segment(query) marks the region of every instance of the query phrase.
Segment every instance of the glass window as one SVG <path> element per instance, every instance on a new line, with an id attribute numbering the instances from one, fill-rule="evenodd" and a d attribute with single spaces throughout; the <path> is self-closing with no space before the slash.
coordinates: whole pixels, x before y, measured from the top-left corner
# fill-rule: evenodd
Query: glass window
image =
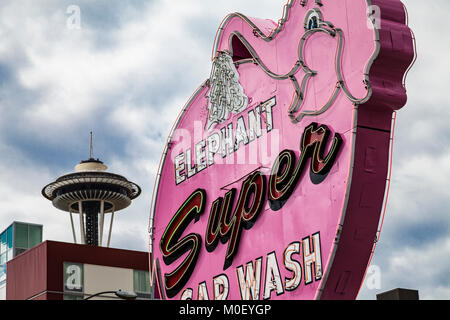
<path id="1" fill-rule="evenodd" d="M 21 248 L 17 248 L 15 249 L 15 253 L 14 257 L 18 257 L 17 256 L 25 252 L 28 249 Z M 13 257 L 8 257 L 8 258 L 10 261 Z"/>
<path id="2" fill-rule="evenodd" d="M 42 228 L 41 226 L 37 226 L 29 225 L 29 231 L 28 244 L 28 248 L 32 248 L 42 242 Z"/>
<path id="3" fill-rule="evenodd" d="M 7 243 L 8 249 L 12 249 L 13 247 L 13 225 L 11 225 L 7 230 Z"/>
<path id="4" fill-rule="evenodd" d="M 2 264 L 4 265 L 0 265 L 0 285 L 4 283 L 5 281 L 6 283 L 6 264 Z"/>
<path id="5" fill-rule="evenodd" d="M 134 270 L 134 291 L 137 293 L 149 293 L 151 292 L 150 283 L 149 272 L 138 270 Z"/>
<path id="6" fill-rule="evenodd" d="M 1 254 L 0 255 L 0 265 L 2 265 L 6 264 L 7 260 L 7 254 L 6 252 Z"/>
<path id="7" fill-rule="evenodd" d="M 28 225 L 24 224 L 16 223 L 15 226 L 15 242 L 14 240 L 15 247 L 24 248 L 28 248 Z"/>
<path id="8" fill-rule="evenodd" d="M 12 248 L 8 250 L 7 253 L 7 258 L 6 256 L 7 261 L 9 261 L 13 259 L 14 258 L 13 254 L 13 250 Z"/>
<path id="9" fill-rule="evenodd" d="M 5 232 L 1 234 L 0 239 L 1 243 L 0 244 L 0 254 L 2 254 L 6 252 L 7 250 L 7 233 Z"/>

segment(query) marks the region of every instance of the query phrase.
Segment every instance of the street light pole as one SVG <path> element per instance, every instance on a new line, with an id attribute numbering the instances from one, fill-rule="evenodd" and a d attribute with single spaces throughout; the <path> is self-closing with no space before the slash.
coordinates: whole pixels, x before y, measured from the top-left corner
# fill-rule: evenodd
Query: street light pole
<path id="1" fill-rule="evenodd" d="M 116 291 L 107 291 L 101 292 L 91 295 L 83 300 L 89 300 L 95 297 L 105 294 L 114 294 L 121 299 L 126 300 L 136 300 L 137 296 L 134 292 L 132 293 L 120 290 Z"/>

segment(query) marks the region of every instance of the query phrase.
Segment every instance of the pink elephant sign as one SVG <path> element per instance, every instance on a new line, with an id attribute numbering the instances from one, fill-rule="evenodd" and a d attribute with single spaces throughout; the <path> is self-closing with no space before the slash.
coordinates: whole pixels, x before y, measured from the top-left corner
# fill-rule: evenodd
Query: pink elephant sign
<path id="1" fill-rule="evenodd" d="M 166 299 L 237 300 L 287 299 L 291 300 L 330 299 L 355 299 L 362 283 L 377 236 L 387 183 L 393 112 L 406 105 L 405 76 L 415 56 L 413 36 L 407 25 L 406 11 L 400 0 L 291 0 L 286 4 L 283 17 L 278 23 L 235 13 L 226 17 L 218 30 L 214 45 L 210 77 L 196 91 L 181 111 L 164 151 L 156 183 L 150 220 L 152 258 L 157 262 L 161 297 Z"/>

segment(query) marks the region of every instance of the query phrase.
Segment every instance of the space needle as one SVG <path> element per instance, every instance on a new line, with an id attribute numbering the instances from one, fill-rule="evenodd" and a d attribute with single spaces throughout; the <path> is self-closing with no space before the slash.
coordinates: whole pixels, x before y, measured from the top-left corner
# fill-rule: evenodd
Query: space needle
<path id="1" fill-rule="evenodd" d="M 131 205 L 132 200 L 136 199 L 141 193 L 141 188 L 136 184 L 129 181 L 123 176 L 105 171 L 109 168 L 103 162 L 98 159 L 94 159 L 93 152 L 92 131 L 90 134 L 90 158 L 76 165 L 75 172 L 60 177 L 43 188 L 42 195 L 53 203 L 54 207 L 58 209 L 69 213 L 74 241 L 77 244 L 74 220 L 74 216 L 78 215 L 80 234 L 80 240 L 81 244 L 92 246 L 103 246 L 103 240 L 105 217 L 109 214 L 111 215 L 108 235 L 106 247 L 110 247 L 112 229 L 115 213 L 126 208 Z"/>

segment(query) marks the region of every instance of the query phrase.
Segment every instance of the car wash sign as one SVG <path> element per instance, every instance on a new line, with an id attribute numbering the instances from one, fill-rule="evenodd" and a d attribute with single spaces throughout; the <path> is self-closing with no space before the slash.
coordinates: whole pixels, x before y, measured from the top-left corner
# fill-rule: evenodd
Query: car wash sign
<path id="1" fill-rule="evenodd" d="M 250 18 L 240 14 L 232 14 L 225 18 L 216 35 L 210 77 L 196 91 L 183 109 L 169 138 L 159 170 L 150 220 L 153 258 L 159 261 L 160 287 L 163 297 L 170 299 L 250 300 L 267 299 L 353 299 L 357 296 L 377 238 L 387 182 L 393 113 L 406 104 L 404 76 L 414 58 L 413 40 L 402 2 L 395 0 L 310 1 L 292 0 L 285 5 L 283 18 L 277 24 L 267 19 Z"/>

